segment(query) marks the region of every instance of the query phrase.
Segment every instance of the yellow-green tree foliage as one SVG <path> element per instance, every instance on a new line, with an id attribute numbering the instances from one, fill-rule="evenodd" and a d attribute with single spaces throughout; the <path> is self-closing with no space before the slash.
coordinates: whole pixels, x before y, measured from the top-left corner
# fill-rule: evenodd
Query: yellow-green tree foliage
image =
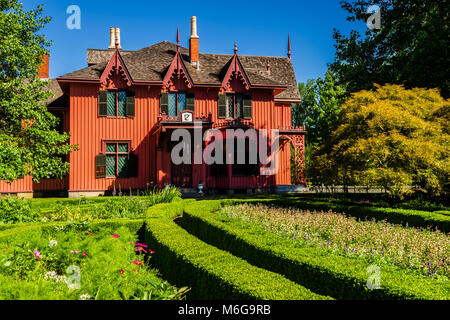
<path id="1" fill-rule="evenodd" d="M 340 116 L 339 125 L 327 141 L 316 150 L 312 168 L 309 173 L 313 182 L 318 184 L 383 186 L 392 195 L 401 196 L 412 191 L 409 187 L 415 186 L 432 195 L 439 195 L 448 188 L 450 167 L 449 161 L 450 141 L 449 129 L 450 125 L 450 100 L 444 100 L 437 89 L 422 89 L 418 88 L 407 90 L 402 86 L 396 85 L 377 86 L 374 91 L 362 91 L 354 94 L 344 105 Z"/>

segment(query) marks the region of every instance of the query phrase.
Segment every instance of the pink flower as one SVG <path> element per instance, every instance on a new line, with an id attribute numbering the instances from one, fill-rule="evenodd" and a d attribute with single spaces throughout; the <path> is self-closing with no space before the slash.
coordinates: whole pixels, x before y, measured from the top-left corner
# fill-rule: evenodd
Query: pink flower
<path id="1" fill-rule="evenodd" d="M 83 256 L 87 257 L 87 253 L 85 252 L 83 252 Z"/>
<path id="2" fill-rule="evenodd" d="M 151 254 L 154 254 L 155 252 L 151 250 L 149 250 L 150 255 Z"/>
<path id="3" fill-rule="evenodd" d="M 120 238 L 120 235 L 114 234 L 113 233 L 113 238 Z"/>
<path id="4" fill-rule="evenodd" d="M 34 254 L 36 258 L 40 260 L 42 257 L 40 252 L 36 250 L 34 250 L 33 254 Z"/>
<path id="5" fill-rule="evenodd" d="M 123 269 L 119 271 L 120 274 L 124 274 L 124 270 Z"/>
<path id="6" fill-rule="evenodd" d="M 139 247 L 147 248 L 148 246 L 143 244 L 137 243 L 136 242 L 136 246 L 141 246 Z"/>
<path id="7" fill-rule="evenodd" d="M 81 253 L 78 251 L 72 251 L 70 252 L 77 255 Z"/>
<path id="8" fill-rule="evenodd" d="M 137 261 L 133 261 L 134 264 L 138 266 L 141 266 L 143 263 L 143 261 L 139 260 L 135 260 Z"/>
<path id="9" fill-rule="evenodd" d="M 142 251 L 146 253 L 148 252 L 144 249 L 145 248 L 140 247 L 136 248 L 135 252 L 136 251 L 137 252 L 141 252 Z"/>

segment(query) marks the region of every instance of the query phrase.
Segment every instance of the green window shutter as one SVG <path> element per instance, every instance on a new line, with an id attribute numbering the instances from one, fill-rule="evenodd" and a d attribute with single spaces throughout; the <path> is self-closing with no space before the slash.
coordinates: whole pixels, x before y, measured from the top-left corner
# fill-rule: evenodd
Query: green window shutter
<path id="1" fill-rule="evenodd" d="M 227 102 L 227 96 L 224 94 L 219 94 L 218 99 L 218 118 L 226 118 Z"/>
<path id="2" fill-rule="evenodd" d="M 195 95 L 193 94 L 189 94 L 187 95 L 186 106 L 186 110 L 195 111 Z"/>
<path id="3" fill-rule="evenodd" d="M 168 99 L 169 97 L 169 93 L 161 93 L 160 102 L 160 110 L 161 114 L 166 113 L 164 114 L 168 115 L 169 108 L 168 107 L 169 103 Z"/>
<path id="4" fill-rule="evenodd" d="M 244 96 L 243 103 L 243 118 L 246 119 L 252 119 L 252 97 L 250 96 Z"/>
<path id="5" fill-rule="evenodd" d="M 127 92 L 126 103 L 126 116 L 129 117 L 134 117 L 135 115 L 135 93 L 133 92 Z"/>
<path id="6" fill-rule="evenodd" d="M 96 178 L 105 178 L 106 176 L 106 155 L 97 155 L 95 159 L 96 174 Z"/>
<path id="7" fill-rule="evenodd" d="M 107 100 L 108 92 L 106 91 L 99 91 L 98 102 L 98 116 L 101 117 L 106 117 L 107 115 Z"/>
<path id="8" fill-rule="evenodd" d="M 128 177 L 138 177 L 138 157 L 136 154 L 132 153 L 129 154 L 128 165 Z"/>

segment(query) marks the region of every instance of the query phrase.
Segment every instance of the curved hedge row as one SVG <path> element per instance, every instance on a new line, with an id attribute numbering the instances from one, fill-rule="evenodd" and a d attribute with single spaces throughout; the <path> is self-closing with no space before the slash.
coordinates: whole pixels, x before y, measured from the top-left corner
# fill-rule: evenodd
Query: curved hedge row
<path id="1" fill-rule="evenodd" d="M 193 287 L 188 298 L 207 300 L 214 299 L 273 300 L 329 300 L 329 297 L 318 295 L 278 274 L 253 266 L 242 259 L 238 258 L 227 252 L 210 245 L 206 244 L 177 225 L 175 218 L 183 213 L 183 208 L 193 202 L 189 200 L 170 204 L 162 204 L 149 208 L 146 223 L 146 243 L 150 245 L 155 252 L 152 258 L 152 263 L 163 273 L 164 277 L 174 284 Z"/>
<path id="2" fill-rule="evenodd" d="M 226 204 L 235 203 L 236 201 L 203 201 L 185 206 L 183 218 L 183 227 L 191 233 L 204 241 L 244 258 L 249 262 L 262 268 L 285 275 L 288 278 L 320 294 L 332 296 L 337 299 L 425 299 L 442 300 L 450 298 L 450 283 L 434 281 L 399 268 L 385 266 L 381 266 L 381 289 L 371 290 L 367 289 L 367 281 L 370 275 L 366 273 L 369 263 L 353 258 L 333 254 L 319 248 L 299 247 L 296 243 L 264 229 L 263 227 L 223 216 L 211 214 Z"/>

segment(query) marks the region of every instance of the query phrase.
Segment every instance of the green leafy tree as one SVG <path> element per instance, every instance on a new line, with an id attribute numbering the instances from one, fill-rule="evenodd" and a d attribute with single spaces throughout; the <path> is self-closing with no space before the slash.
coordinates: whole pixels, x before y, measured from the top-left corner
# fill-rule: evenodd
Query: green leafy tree
<path id="1" fill-rule="evenodd" d="M 449 56 L 450 44 L 449 29 L 448 0 L 387 0 L 375 2 L 370 0 L 341 0 L 340 5 L 351 14 L 346 20 L 365 24 L 371 14 L 366 11 L 372 4 L 378 4 L 381 9 L 381 29 L 367 30 L 363 36 L 358 31 L 352 31 L 349 36 L 342 35 L 338 30 L 334 31 L 335 46 L 336 50 L 335 61 L 329 66 L 332 71 L 336 73 L 340 84 L 344 85 L 349 92 L 372 89 L 374 83 L 383 84 L 402 84 L 409 88 L 417 87 L 430 88 L 440 88 L 442 95 L 446 98 L 450 98 L 450 63 Z"/>
<path id="2" fill-rule="evenodd" d="M 304 125 L 307 131 L 307 144 L 314 146 L 323 142 L 336 127 L 339 116 L 343 103 L 347 97 L 346 91 L 336 83 L 336 79 L 331 72 L 327 72 L 324 79 L 321 78 L 308 80 L 308 83 L 299 83 L 299 88 L 302 98 L 302 103 L 293 107 L 293 120 L 294 124 L 299 126 Z"/>
<path id="3" fill-rule="evenodd" d="M 337 129 L 333 132 L 329 140 L 320 147 L 313 160 L 313 165 L 309 173 L 315 184 L 338 185 L 359 185 L 382 186 L 392 195 L 399 197 L 411 192 L 411 186 L 415 186 L 424 192 L 434 196 L 447 192 L 450 172 L 450 151 L 449 118 L 450 101 L 442 98 L 437 89 L 406 89 L 402 86 L 394 85 L 377 86 L 375 91 L 363 91 L 353 94 L 351 99 L 344 104 Z"/>
<path id="4" fill-rule="evenodd" d="M 62 178 L 69 170 L 69 164 L 63 161 L 63 156 L 68 154 L 76 148 L 67 144 L 69 138 L 69 134 L 61 134 L 57 132 L 58 119 L 48 112 L 45 103 L 53 95 L 48 88 L 48 83 L 37 78 L 39 68 L 50 44 L 39 32 L 51 18 L 42 16 L 43 9 L 42 5 L 31 11 L 24 11 L 22 4 L 15 0 L 0 0 L 0 180 L 11 182 L 30 174 L 37 183 L 43 178 L 58 177 Z"/>

